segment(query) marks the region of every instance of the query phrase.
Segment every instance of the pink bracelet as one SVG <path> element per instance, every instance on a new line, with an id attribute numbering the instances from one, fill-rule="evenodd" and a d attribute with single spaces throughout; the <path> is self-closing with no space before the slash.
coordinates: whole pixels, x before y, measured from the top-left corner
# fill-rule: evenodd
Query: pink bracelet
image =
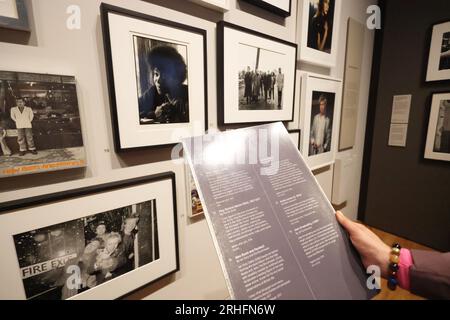
<path id="1" fill-rule="evenodd" d="M 400 287 L 406 290 L 410 290 L 410 283 L 409 270 L 412 265 L 413 265 L 413 261 L 412 256 L 410 250 L 401 248 L 400 252 L 399 263 L 398 265 L 399 267 L 397 275 L 398 282 Z"/>

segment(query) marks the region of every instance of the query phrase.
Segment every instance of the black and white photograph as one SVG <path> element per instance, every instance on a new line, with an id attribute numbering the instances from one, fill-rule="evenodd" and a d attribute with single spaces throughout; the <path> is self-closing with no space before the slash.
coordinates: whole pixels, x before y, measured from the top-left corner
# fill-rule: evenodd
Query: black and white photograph
<path id="1" fill-rule="evenodd" d="M 296 76 L 296 65 L 297 45 L 253 30 L 244 28 L 221 20 L 217 25 L 218 39 L 218 67 L 219 71 L 218 84 L 219 103 L 218 108 L 218 118 L 220 125 L 263 123 L 278 121 L 292 121 L 294 116 L 294 103 Z"/>
<path id="2" fill-rule="evenodd" d="M 177 242 L 175 187 L 175 175 L 172 171 L 148 176 L 144 176 L 121 181 L 110 181 L 100 184 L 2 203 L 0 219 L 1 240 L 4 244 L 3 257 L 3 264 L 5 268 L 0 276 L 3 286 L 0 290 L 0 298 L 7 296 L 15 299 L 38 300 L 107 299 L 120 298 L 139 288 L 179 269 Z"/>
<path id="3" fill-rule="evenodd" d="M 64 300 L 127 273 L 159 258 L 158 238 L 155 200 L 116 209 L 61 224 L 46 227 L 20 234 L 14 235 L 14 239 L 20 270 L 27 299 Z M 79 275 L 79 280 L 72 275 Z"/>
<path id="4" fill-rule="evenodd" d="M 137 85 L 139 101 L 139 114 L 140 124 L 171 123 L 189 123 L 189 102 L 188 79 L 187 56 L 187 49 L 186 45 L 181 45 L 153 39 L 136 36 L 134 36 L 135 57 L 136 65 Z"/>
<path id="5" fill-rule="evenodd" d="M 303 100 L 301 100 L 300 115 L 300 121 L 304 134 L 301 135 L 301 152 L 310 169 L 314 170 L 328 166 L 334 163 L 337 154 L 339 131 L 339 121 L 341 113 L 342 93 L 342 80 L 312 73 L 303 73 L 301 83 Z"/>
<path id="6" fill-rule="evenodd" d="M 437 160 L 450 161 L 450 93 L 438 93 L 433 95 L 428 129 L 425 153 L 425 158 Z"/>
<path id="7" fill-rule="evenodd" d="M 82 167 L 86 167 L 86 160 L 78 102 L 75 77 L 0 71 L 0 142 L 1 146 L 0 161 L 0 178 L 20 175 Z"/>
<path id="8" fill-rule="evenodd" d="M 243 44 L 239 44 L 239 55 L 241 63 L 241 70 L 239 73 L 239 110 L 273 110 L 282 109 L 283 105 L 284 74 L 282 69 L 279 65 L 279 61 L 283 59 L 283 54 Z"/>
<path id="9" fill-rule="evenodd" d="M 327 53 L 331 53 L 331 49 L 333 36 L 334 14 L 335 0 L 309 0 L 309 13 L 308 36 L 308 47 L 317 50 Z"/>
<path id="10" fill-rule="evenodd" d="M 138 149 L 178 144 L 185 137 L 205 132 L 208 126 L 207 115 L 207 95 L 206 30 L 153 16 L 102 3 L 101 8 L 101 17 L 110 103 L 114 146 L 117 153 Z"/>
<path id="11" fill-rule="evenodd" d="M 312 99 L 310 129 L 310 139 L 309 156 L 319 155 L 320 154 L 330 152 L 332 143 L 332 136 L 333 120 L 334 108 L 335 94 L 327 92 L 313 91 L 312 95 Z"/>
<path id="12" fill-rule="evenodd" d="M 303 0 L 298 2 L 298 12 L 297 16 L 298 26 L 297 40 L 300 46 L 299 55 L 299 60 L 320 66 L 332 67 L 336 65 L 337 53 L 339 42 L 339 33 L 341 9 L 342 4 L 341 0 Z"/>
<path id="13" fill-rule="evenodd" d="M 442 46 L 441 53 L 439 70 L 449 70 L 450 68 L 450 31 L 443 34 Z"/>
<path id="14" fill-rule="evenodd" d="M 441 81 L 450 80 L 450 20 L 449 22 L 440 23 L 433 26 L 432 30 L 430 47 L 427 70 L 426 80 L 427 82 L 434 81 Z"/>

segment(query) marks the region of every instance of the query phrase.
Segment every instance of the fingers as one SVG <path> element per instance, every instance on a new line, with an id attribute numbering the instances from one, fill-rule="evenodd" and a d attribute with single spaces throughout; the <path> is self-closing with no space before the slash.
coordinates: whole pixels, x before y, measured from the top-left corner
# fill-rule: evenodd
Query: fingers
<path id="1" fill-rule="evenodd" d="M 358 224 L 352 221 L 346 217 L 339 211 L 336 213 L 336 217 L 339 223 L 351 234 L 355 233 L 358 229 Z"/>

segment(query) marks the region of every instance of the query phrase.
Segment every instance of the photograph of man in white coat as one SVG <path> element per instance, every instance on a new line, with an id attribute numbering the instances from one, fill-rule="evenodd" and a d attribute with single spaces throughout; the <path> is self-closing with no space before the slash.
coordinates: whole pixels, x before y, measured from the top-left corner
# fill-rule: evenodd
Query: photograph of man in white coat
<path id="1" fill-rule="evenodd" d="M 18 142 L 20 150 L 19 155 L 24 156 L 28 151 L 34 155 L 38 154 L 37 153 L 34 141 L 32 129 L 32 122 L 34 118 L 34 114 L 32 108 L 25 106 L 25 101 L 20 97 L 16 99 L 16 107 L 11 108 L 11 118 L 14 122 L 16 126 L 18 133 Z"/>
<path id="2" fill-rule="evenodd" d="M 328 100 L 325 94 L 316 92 L 313 92 L 313 107 L 311 128 L 310 137 L 310 147 L 309 154 L 310 156 L 325 153 L 330 151 L 331 144 L 332 126 L 332 119 L 327 115 Z M 314 114 L 314 104 L 317 100 L 317 95 L 319 95 L 318 101 L 319 109 L 319 113 Z"/>

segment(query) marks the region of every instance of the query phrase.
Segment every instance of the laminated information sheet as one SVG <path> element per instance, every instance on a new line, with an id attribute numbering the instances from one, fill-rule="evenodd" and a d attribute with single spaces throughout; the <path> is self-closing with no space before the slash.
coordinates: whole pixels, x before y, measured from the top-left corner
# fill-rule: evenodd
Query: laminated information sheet
<path id="1" fill-rule="evenodd" d="M 203 204 L 206 217 L 232 299 L 370 299 L 377 290 L 369 290 L 366 285 L 368 275 L 365 271 L 345 232 L 336 221 L 333 208 L 305 163 L 282 123 L 266 125 L 191 138 L 183 140 L 185 156 L 189 162 Z"/>

